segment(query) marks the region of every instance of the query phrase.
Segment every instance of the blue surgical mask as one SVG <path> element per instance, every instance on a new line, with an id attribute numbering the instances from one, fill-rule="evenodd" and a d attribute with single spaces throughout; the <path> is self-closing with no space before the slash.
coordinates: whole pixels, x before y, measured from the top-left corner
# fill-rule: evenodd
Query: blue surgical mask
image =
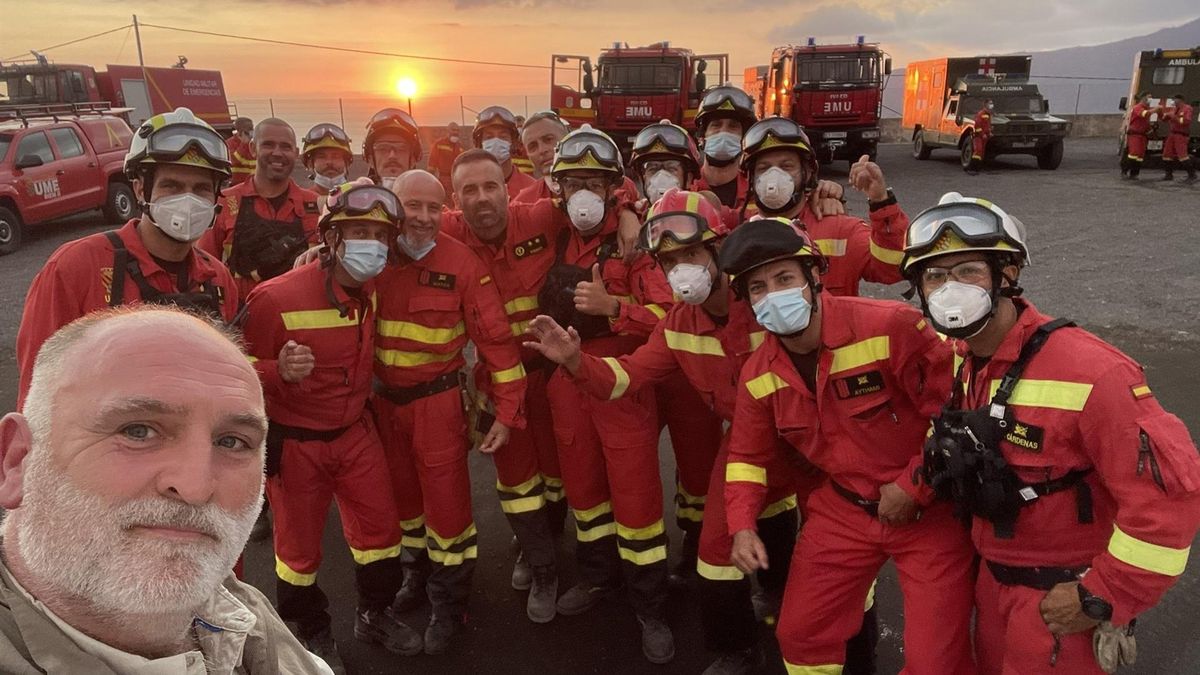
<path id="1" fill-rule="evenodd" d="M 430 239 L 429 241 L 419 245 L 410 243 L 405 235 L 402 234 L 397 237 L 397 242 L 401 249 L 413 260 L 420 260 L 428 254 L 436 245 L 436 239 Z"/>
<path id="2" fill-rule="evenodd" d="M 737 156 L 742 150 L 740 137 L 732 132 L 720 132 L 705 138 L 704 143 L 704 152 L 707 156 L 720 161 L 730 160 Z"/>
<path id="3" fill-rule="evenodd" d="M 341 265 L 351 277 L 360 282 L 364 282 L 377 276 L 384 268 L 387 262 L 388 254 L 388 247 L 385 243 L 373 240 L 345 240 L 343 244 L 344 248 L 339 258 Z"/>
<path id="4" fill-rule="evenodd" d="M 496 158 L 496 160 L 502 163 L 510 159 L 511 153 L 511 143 L 507 140 L 499 138 L 491 138 L 483 141 L 481 145 L 484 150 Z"/>
<path id="5" fill-rule="evenodd" d="M 812 305 L 803 295 L 803 290 L 808 287 L 807 283 L 804 287 L 792 288 L 771 292 L 754 304 L 753 308 L 757 322 L 772 334 L 787 336 L 800 332 L 808 326 L 811 317 Z"/>

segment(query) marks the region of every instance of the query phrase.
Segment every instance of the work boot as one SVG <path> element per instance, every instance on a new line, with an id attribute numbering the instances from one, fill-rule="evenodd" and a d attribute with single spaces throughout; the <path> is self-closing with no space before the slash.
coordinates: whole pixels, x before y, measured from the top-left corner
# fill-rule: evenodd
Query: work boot
<path id="1" fill-rule="evenodd" d="M 1173 172 L 1168 170 L 1160 180 L 1164 182 L 1173 181 L 1174 179 Z"/>
<path id="2" fill-rule="evenodd" d="M 360 610 L 356 612 L 354 630 L 355 637 L 360 641 L 380 645 L 390 652 L 406 656 L 414 656 L 422 651 L 422 640 L 420 634 L 398 619 L 390 608 L 385 610 Z"/>
<path id="3" fill-rule="evenodd" d="M 464 620 L 460 617 L 435 614 L 431 615 L 431 620 L 425 631 L 424 640 L 424 650 L 426 654 L 435 655 L 445 653 L 449 648 L 453 637 L 463 631 Z"/>
<path id="4" fill-rule="evenodd" d="M 328 627 L 323 630 L 310 638 L 301 638 L 300 641 L 303 647 L 311 653 L 322 659 L 329 667 L 335 675 L 346 675 L 346 669 Z"/>
<path id="5" fill-rule="evenodd" d="M 673 568 L 668 575 L 668 585 L 671 591 L 684 591 L 690 588 L 698 578 L 698 574 L 696 569 L 697 561 L 695 556 L 690 556 L 685 555 Z"/>
<path id="6" fill-rule="evenodd" d="M 271 538 L 273 532 L 272 523 L 269 514 L 269 510 L 265 504 L 259 514 L 252 528 L 249 538 L 250 542 L 261 542 Z"/>
<path id="7" fill-rule="evenodd" d="M 580 582 L 571 588 L 562 596 L 558 598 L 556 605 L 558 613 L 568 616 L 579 615 L 591 609 L 615 589 L 609 586 L 594 586 L 586 582 Z"/>
<path id="8" fill-rule="evenodd" d="M 675 653 L 674 641 L 670 627 L 662 620 L 650 617 L 637 616 L 642 630 L 642 647 L 644 656 L 652 663 L 659 664 L 664 664 L 673 660 Z"/>
<path id="9" fill-rule="evenodd" d="M 703 675 L 748 675 L 755 673 L 765 665 L 763 653 L 756 647 L 724 654 L 703 671 Z"/>
<path id="10" fill-rule="evenodd" d="M 533 567 L 531 574 L 532 578 L 526 607 L 528 618 L 535 623 L 547 623 L 553 620 L 556 614 L 557 608 L 556 604 L 558 581 L 555 567 L 551 565 Z"/>
<path id="11" fill-rule="evenodd" d="M 392 604 L 392 611 L 398 614 L 409 611 L 423 605 L 428 599 L 426 591 L 426 575 L 421 572 L 406 567 L 403 573 L 403 580 L 401 588 L 397 593 Z"/>
<path id="12" fill-rule="evenodd" d="M 530 589 L 533 578 L 533 573 L 527 561 L 525 560 L 523 552 L 519 552 L 513 567 L 511 581 L 511 585 L 514 590 L 526 590 Z"/>

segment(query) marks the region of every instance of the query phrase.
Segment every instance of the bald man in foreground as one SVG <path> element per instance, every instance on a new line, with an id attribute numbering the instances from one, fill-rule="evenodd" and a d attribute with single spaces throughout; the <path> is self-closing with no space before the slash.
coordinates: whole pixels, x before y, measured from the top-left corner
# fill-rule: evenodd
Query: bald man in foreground
<path id="1" fill-rule="evenodd" d="M 230 571 L 245 543 L 262 499 L 266 417 L 258 378 L 233 338 L 207 322 L 177 310 L 141 305 L 91 314 L 57 331 L 39 350 L 23 411 L 0 418 L 0 507 L 5 510 L 0 536 L 0 672 L 18 674 L 168 672 L 199 674 L 330 673 L 324 663 L 304 650 L 259 591 L 236 580 Z"/>

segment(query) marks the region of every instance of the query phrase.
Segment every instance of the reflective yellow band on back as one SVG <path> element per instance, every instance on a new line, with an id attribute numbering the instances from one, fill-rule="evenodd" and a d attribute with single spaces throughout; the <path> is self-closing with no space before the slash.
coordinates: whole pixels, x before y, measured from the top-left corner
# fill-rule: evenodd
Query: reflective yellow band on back
<path id="1" fill-rule="evenodd" d="M 667 554 L 667 550 L 665 545 L 653 547 L 644 551 L 635 551 L 624 548 L 618 544 L 618 549 L 620 558 L 637 565 L 649 565 L 666 560 Z"/>
<path id="2" fill-rule="evenodd" d="M 460 321 L 452 328 L 433 328 L 410 322 L 384 320 L 380 319 L 377 323 L 378 335 L 385 337 L 410 340 L 427 344 L 439 345 L 447 344 L 464 335 L 465 331 L 464 323 Z"/>
<path id="3" fill-rule="evenodd" d="M 319 310 L 296 311 L 280 313 L 281 318 L 287 330 L 306 330 L 315 329 L 338 328 L 357 325 L 357 319 L 356 312 L 352 312 L 347 317 L 342 317 L 337 309 L 323 309 Z"/>
<path id="4" fill-rule="evenodd" d="M 792 510 L 796 509 L 798 505 L 798 500 L 796 494 L 792 494 L 784 498 L 766 506 L 758 517 L 761 519 L 770 518 Z"/>
<path id="5" fill-rule="evenodd" d="M 746 463 L 735 462 L 731 462 L 726 465 L 726 482 L 751 482 L 763 485 L 767 485 L 766 468 Z"/>
<path id="6" fill-rule="evenodd" d="M 788 384 L 772 372 L 769 372 L 747 381 L 746 386 L 750 394 L 756 399 L 761 399 L 783 388 L 788 387 Z"/>
<path id="7" fill-rule="evenodd" d="M 1085 407 L 1093 387 L 1093 384 L 1051 380 L 1021 379 L 1017 384 L 1008 404 L 1075 411 L 1082 411 Z M 1001 383 L 998 379 L 991 382 L 990 395 L 994 395 Z"/>
<path id="8" fill-rule="evenodd" d="M 295 586 L 310 586 L 316 583 L 316 573 L 307 574 L 296 572 L 289 567 L 280 558 L 276 557 L 276 566 L 275 570 L 278 578 L 286 582 Z"/>
<path id="9" fill-rule="evenodd" d="M 699 355 L 726 356 L 719 340 L 715 337 L 698 335 L 668 330 L 664 330 L 664 335 L 667 346 L 671 349 Z"/>
<path id="10" fill-rule="evenodd" d="M 610 501 L 605 501 L 598 505 L 589 509 L 583 510 L 572 509 L 574 517 L 576 521 L 585 523 L 594 520 L 598 517 L 612 511 L 612 506 Z"/>
<path id="11" fill-rule="evenodd" d="M 496 372 L 491 373 L 491 379 L 494 384 L 503 384 L 516 381 L 526 377 L 526 373 L 522 364 L 518 363 L 517 365 L 511 368 Z"/>
<path id="12" fill-rule="evenodd" d="M 610 357 L 603 357 L 602 359 L 612 370 L 615 377 L 615 381 L 613 389 L 609 396 L 609 400 L 615 400 L 624 395 L 630 383 L 630 379 L 628 374 L 616 358 Z"/>
<path id="13" fill-rule="evenodd" d="M 357 564 L 364 565 L 382 560 L 393 558 L 400 555 L 402 546 L 400 543 L 394 546 L 382 549 L 377 549 L 361 550 L 350 547 L 351 554 Z"/>
<path id="14" fill-rule="evenodd" d="M 847 240 L 843 239 L 818 239 L 813 242 L 825 257 L 836 257 L 845 255 L 847 246 Z"/>
<path id="15" fill-rule="evenodd" d="M 885 335 L 871 338 L 832 350 L 833 357 L 830 369 L 830 375 L 857 368 L 874 362 L 889 359 L 890 345 L 889 337 Z"/>
<path id="16" fill-rule="evenodd" d="M 842 675 L 844 666 L 840 664 L 834 664 L 810 666 L 803 666 L 791 664 L 785 661 L 785 668 L 788 675 Z"/>
<path id="17" fill-rule="evenodd" d="M 515 298 L 510 301 L 505 303 L 504 307 L 506 314 L 510 315 L 525 311 L 529 311 L 539 309 L 538 300 L 537 296 L 523 296 Z"/>
<path id="18" fill-rule="evenodd" d="M 387 366 L 402 367 L 414 367 L 434 363 L 450 361 L 458 356 L 460 352 L 456 351 L 445 354 L 439 354 L 424 352 L 413 352 L 376 348 L 375 356 L 378 361 Z"/>
<path id="19" fill-rule="evenodd" d="M 666 314 L 666 310 L 659 305 L 651 303 L 643 306 L 647 309 L 652 313 L 658 318 L 660 319 L 664 318 Z"/>
<path id="20" fill-rule="evenodd" d="M 707 563 L 701 559 L 697 559 L 697 573 L 703 578 L 715 581 L 738 581 L 745 578 L 744 574 L 734 566 L 718 566 Z"/>
<path id="21" fill-rule="evenodd" d="M 638 528 L 633 528 L 617 523 L 617 535 L 622 538 L 628 540 L 647 540 L 665 533 L 664 521 L 659 520 L 649 526 Z"/>
<path id="22" fill-rule="evenodd" d="M 872 239 L 870 242 L 870 252 L 873 257 L 887 264 L 897 266 L 900 264 L 904 256 L 904 252 L 886 248 L 880 246 Z"/>
<path id="23" fill-rule="evenodd" d="M 1129 565 L 1151 572 L 1168 576 L 1179 576 L 1185 569 L 1189 556 L 1190 548 L 1175 549 L 1139 540 L 1123 532 L 1119 527 L 1115 527 L 1107 551 L 1117 559 Z"/>

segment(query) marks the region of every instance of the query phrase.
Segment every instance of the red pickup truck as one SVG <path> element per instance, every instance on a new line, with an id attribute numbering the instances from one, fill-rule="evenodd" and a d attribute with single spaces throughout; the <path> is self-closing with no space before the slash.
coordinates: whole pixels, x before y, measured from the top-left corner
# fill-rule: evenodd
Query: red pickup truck
<path id="1" fill-rule="evenodd" d="M 64 114 L 60 111 L 21 109 L 16 111 L 0 110 L 0 256 L 19 249 L 24 229 L 54 219 L 100 208 L 110 223 L 122 223 L 134 217 L 138 211 L 137 200 L 123 173 L 123 161 L 132 137 L 132 130 L 121 117 L 98 114 Z"/>

